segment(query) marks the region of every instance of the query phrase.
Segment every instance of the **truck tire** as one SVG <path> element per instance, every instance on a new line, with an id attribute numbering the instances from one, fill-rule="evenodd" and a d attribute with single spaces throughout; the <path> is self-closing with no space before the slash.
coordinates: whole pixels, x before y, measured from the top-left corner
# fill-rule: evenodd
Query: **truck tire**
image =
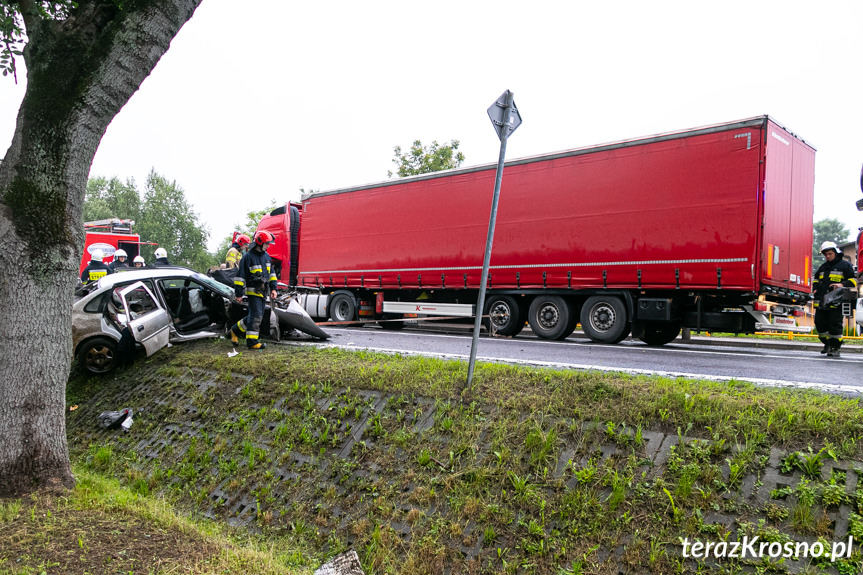
<path id="1" fill-rule="evenodd" d="M 533 300 L 528 310 L 528 322 L 532 330 L 539 338 L 551 340 L 562 340 L 569 336 L 575 328 L 575 317 L 566 300 L 559 296 L 548 296 L 540 295 Z"/>
<path id="2" fill-rule="evenodd" d="M 78 359 L 79 365 L 86 373 L 94 375 L 103 375 L 110 372 L 116 367 L 117 361 L 117 342 L 112 339 L 105 337 L 95 337 L 85 342 L 80 348 L 78 352 Z"/>
<path id="3" fill-rule="evenodd" d="M 674 340 L 679 335 L 681 328 L 680 323 L 663 323 L 661 324 L 646 324 L 640 327 L 641 334 L 637 337 L 649 346 L 662 346 Z"/>
<path id="4" fill-rule="evenodd" d="M 617 343 L 623 340 L 628 335 L 631 326 L 627 320 L 626 308 L 622 300 L 616 296 L 591 296 L 585 302 L 581 311 L 581 322 L 584 332 L 592 341 L 602 343 Z"/>
<path id="5" fill-rule="evenodd" d="M 494 332 L 502 336 L 514 336 L 521 332 L 524 326 L 525 322 L 523 311 L 514 297 L 503 295 L 491 295 L 485 306 L 485 314 L 490 316 L 488 320 L 483 320 L 484 324 L 490 331 L 493 325 Z"/>
<path id="6" fill-rule="evenodd" d="M 357 304 L 356 299 L 352 293 L 345 291 L 337 291 L 330 297 L 328 315 L 331 321 L 340 322 L 350 322 L 356 320 L 357 308 Z"/>

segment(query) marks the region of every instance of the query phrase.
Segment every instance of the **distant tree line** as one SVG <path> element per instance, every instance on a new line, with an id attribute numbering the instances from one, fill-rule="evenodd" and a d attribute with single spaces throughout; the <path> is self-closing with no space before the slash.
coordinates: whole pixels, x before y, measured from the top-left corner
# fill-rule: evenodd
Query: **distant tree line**
<path id="1" fill-rule="evenodd" d="M 135 181 L 131 178 L 122 183 L 119 178 L 96 177 L 89 179 L 83 209 L 84 222 L 113 218 L 128 219 L 135 221 L 133 231 L 140 235 L 142 241 L 153 242 L 166 249 L 170 263 L 198 270 L 206 270 L 212 263 L 213 255 L 207 252 L 206 245 L 209 238 L 209 228 L 199 220 L 199 215 L 193 211 L 186 199 L 184 191 L 177 183 L 151 170 L 145 182 L 143 193 L 138 190 Z M 157 246 L 142 246 L 141 254 L 149 264 L 154 260 L 153 253 Z"/>
<path id="2" fill-rule="evenodd" d="M 837 219 L 832 219 L 826 218 L 813 223 L 813 233 L 812 259 L 813 263 L 812 269 L 813 273 L 819 266 L 826 261 L 824 257 L 820 252 L 820 247 L 824 241 L 833 241 L 838 245 L 848 241 L 849 231 L 842 222 Z"/>
<path id="3" fill-rule="evenodd" d="M 214 252 L 208 252 L 206 246 L 210 236 L 209 228 L 187 202 L 184 190 L 177 183 L 151 169 L 141 192 L 132 177 L 122 181 L 118 178 L 94 177 L 89 179 L 83 208 L 83 220 L 87 222 L 112 218 L 129 219 L 135 222 L 133 230 L 140 235 L 142 241 L 156 243 L 167 250 L 171 263 L 202 271 L 221 263 L 232 242 L 233 231 L 239 231 L 253 237 L 259 220 L 283 203 L 273 198 L 265 208 L 246 212 L 245 221 L 239 222 L 224 236 Z M 440 145 L 434 140 L 430 146 L 425 146 L 417 139 L 408 151 L 403 153 L 400 146 L 395 146 L 392 162 L 398 166 L 396 174 L 402 177 L 456 168 L 464 162 L 464 155 L 458 151 L 459 140 L 451 140 L 448 144 Z M 142 246 L 141 254 L 148 263 L 152 262 L 155 246 Z M 319 190 L 299 188 L 302 196 Z M 395 175 L 390 171 L 388 177 Z"/>

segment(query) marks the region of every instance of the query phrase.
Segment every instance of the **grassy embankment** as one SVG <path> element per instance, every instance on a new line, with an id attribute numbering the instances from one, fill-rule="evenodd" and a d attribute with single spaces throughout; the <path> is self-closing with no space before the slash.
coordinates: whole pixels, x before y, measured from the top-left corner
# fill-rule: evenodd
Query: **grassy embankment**
<path id="1" fill-rule="evenodd" d="M 472 392 L 462 390 L 467 366 L 457 362 L 305 348 L 281 348 L 229 358 L 218 341 L 173 348 L 108 379 L 70 381 L 69 402 L 81 406 L 68 414 L 69 440 L 79 486 L 70 494 L 4 502 L 0 508 L 0 573 L 304 573 L 343 549 L 357 549 L 367 573 L 586 573 L 781 572 L 790 564 L 806 572 L 858 573 L 863 563 L 857 547 L 846 561 L 700 561 L 681 557 L 680 538 L 720 541 L 756 536 L 771 542 L 833 542 L 850 534 L 863 542 L 863 481 L 857 491 L 858 460 L 863 459 L 863 415 L 857 400 L 809 392 L 757 388 L 741 382 L 718 383 L 480 364 Z M 130 432 L 101 432 L 94 423 L 97 412 L 127 406 L 140 411 Z"/>

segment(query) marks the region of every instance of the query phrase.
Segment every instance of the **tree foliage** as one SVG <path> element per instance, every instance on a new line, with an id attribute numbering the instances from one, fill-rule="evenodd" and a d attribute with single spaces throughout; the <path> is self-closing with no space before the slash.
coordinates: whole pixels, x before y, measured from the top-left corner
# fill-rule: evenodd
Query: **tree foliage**
<path id="1" fill-rule="evenodd" d="M 206 243 L 209 237 L 209 230 L 201 222 L 186 200 L 184 190 L 176 183 L 152 170 L 147 179 L 143 196 L 137 188 L 134 179 L 127 179 L 124 184 L 119 178 L 94 177 L 88 181 L 83 213 L 84 222 L 111 218 L 130 219 L 135 222 L 134 231 L 139 234 L 143 242 L 154 242 L 167 250 L 171 263 L 203 271 L 211 265 L 211 257 L 206 250 Z M 155 246 L 142 246 L 141 255 L 151 262 Z"/>
<path id="2" fill-rule="evenodd" d="M 233 231 L 222 240 L 213 255 L 217 264 L 225 262 L 225 256 L 232 243 L 233 232 L 238 231 L 247 235 L 251 238 L 253 236 L 259 221 L 279 205 L 274 198 L 268 203 L 269 207 L 259 210 L 247 212 L 245 222 L 241 224 L 237 221 Z"/>
<path id="3" fill-rule="evenodd" d="M 25 6 L 33 15 L 37 15 L 44 20 L 63 20 L 69 17 L 71 11 L 78 4 L 73 0 L 49 1 L 34 1 L 0 0 L 0 70 L 4 76 L 11 74 L 17 84 L 17 74 L 16 59 L 23 55 L 23 49 L 26 43 L 26 34 L 20 6 Z"/>
<path id="4" fill-rule="evenodd" d="M 112 218 L 139 220 L 142 207 L 140 195 L 133 179 L 127 179 L 125 183 L 116 178 L 95 177 L 88 180 L 82 219 L 87 222 Z"/>
<path id="5" fill-rule="evenodd" d="M 205 270 L 209 265 L 209 255 L 206 250 L 206 243 L 209 237 L 209 230 L 199 222 L 198 217 L 186 200 L 184 191 L 175 181 L 171 181 L 152 170 L 146 180 L 141 211 L 135 227 L 143 240 L 157 243 L 168 251 L 168 260 L 173 264 L 184 266 L 201 271 Z M 149 262 L 151 255 L 144 249 L 144 256 Z"/>
<path id="6" fill-rule="evenodd" d="M 813 226 L 814 233 L 812 251 L 813 270 L 815 270 L 826 260 L 820 253 L 820 247 L 824 241 L 834 241 L 837 245 L 848 241 L 849 231 L 842 222 L 837 219 L 825 218 L 814 223 Z"/>
<path id="7" fill-rule="evenodd" d="M 435 140 L 430 146 L 423 146 L 421 140 L 415 140 L 409 151 L 403 153 L 400 146 L 394 146 L 394 157 L 392 161 L 398 168 L 395 174 L 399 177 L 404 177 L 457 168 L 464 162 L 465 158 L 463 153 L 457 151 L 460 143 L 458 140 L 451 140 L 449 144 L 441 145 Z M 393 177 L 393 171 L 388 171 L 388 177 Z"/>

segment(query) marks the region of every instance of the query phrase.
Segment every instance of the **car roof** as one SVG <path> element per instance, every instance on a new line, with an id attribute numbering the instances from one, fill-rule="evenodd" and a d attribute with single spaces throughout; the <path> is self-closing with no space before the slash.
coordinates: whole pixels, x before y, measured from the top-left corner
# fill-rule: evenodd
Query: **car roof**
<path id="1" fill-rule="evenodd" d="M 137 281 L 149 279 L 157 279 L 171 277 L 178 277 L 185 278 L 200 274 L 196 271 L 181 267 L 160 267 L 156 268 L 148 268 L 124 271 L 120 271 L 104 276 L 98 280 L 98 290 L 111 287 L 118 283 L 127 283 L 131 281 Z"/>

